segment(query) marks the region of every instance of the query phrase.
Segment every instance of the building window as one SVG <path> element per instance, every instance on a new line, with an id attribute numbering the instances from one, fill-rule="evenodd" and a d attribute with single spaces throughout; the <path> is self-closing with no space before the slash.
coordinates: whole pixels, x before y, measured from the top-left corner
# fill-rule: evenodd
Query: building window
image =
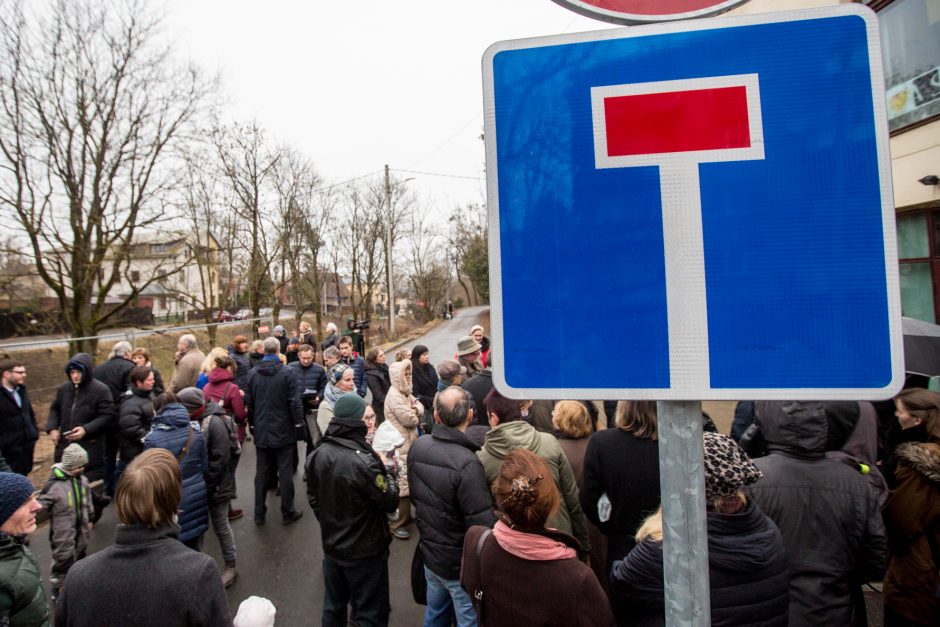
<path id="1" fill-rule="evenodd" d="M 893 131 L 935 116 L 940 115 L 940 3 L 936 0 L 896 0 L 883 7 L 878 13 L 882 43 L 889 127 Z M 868 2 L 875 7 L 882 6 L 882 2 Z"/>
<path id="2" fill-rule="evenodd" d="M 940 275 L 940 209 L 934 208 L 929 210 L 899 214 L 897 218 L 898 254 L 900 261 L 900 279 L 902 310 L 904 316 L 936 323 L 938 319 L 938 283 L 937 279 Z"/>
<path id="3" fill-rule="evenodd" d="M 130 278 L 131 282 L 135 284 L 139 282 L 140 280 L 140 272 L 136 270 L 132 270 L 130 273 Z"/>

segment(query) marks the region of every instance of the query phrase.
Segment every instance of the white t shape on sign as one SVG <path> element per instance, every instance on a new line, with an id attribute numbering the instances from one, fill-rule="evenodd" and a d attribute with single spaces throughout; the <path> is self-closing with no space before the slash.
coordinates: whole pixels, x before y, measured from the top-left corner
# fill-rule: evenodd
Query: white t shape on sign
<path id="1" fill-rule="evenodd" d="M 700 398 L 704 390 L 710 389 L 707 301 L 699 171 L 699 164 L 709 162 L 759 160 L 764 158 L 764 148 L 758 76 L 753 74 L 688 79 L 592 87 L 591 94 L 596 169 L 659 166 L 663 230 L 669 346 L 670 388 L 690 400 Z"/>

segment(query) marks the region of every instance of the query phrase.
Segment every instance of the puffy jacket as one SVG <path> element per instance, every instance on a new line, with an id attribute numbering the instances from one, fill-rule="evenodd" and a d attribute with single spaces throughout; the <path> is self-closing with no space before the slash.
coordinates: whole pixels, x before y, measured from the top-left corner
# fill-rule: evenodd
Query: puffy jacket
<path id="1" fill-rule="evenodd" d="M 395 426 L 404 439 L 404 444 L 397 450 L 402 470 L 398 480 L 401 496 L 409 496 L 409 490 L 407 474 L 407 465 L 408 453 L 412 443 L 418 438 L 418 428 L 425 410 L 412 394 L 412 365 L 410 361 L 400 361 L 392 364 L 389 369 L 391 385 L 385 399 L 385 419 Z"/>
<path id="2" fill-rule="evenodd" d="M 775 524 L 752 502 L 738 514 L 725 515 L 714 512 L 707 513 L 708 553 L 711 615 L 711 625 L 782 627 L 787 626 L 788 596 L 787 559 L 781 535 Z M 664 606 L 663 543 L 648 539 L 639 542 L 626 558 L 614 562 L 610 577 L 612 601 L 620 624 L 646 627 L 665 625 Z"/>
<path id="3" fill-rule="evenodd" d="M 50 614 L 40 574 L 40 570 L 35 558 L 19 538 L 0 532 L 0 624 L 8 624 L 12 626 L 37 627 L 49 625 Z"/>
<path id="4" fill-rule="evenodd" d="M 242 394 L 236 380 L 236 376 L 226 369 L 220 368 L 214 368 L 208 375 L 208 382 L 203 389 L 205 398 L 214 402 L 233 417 L 240 424 L 245 424 L 247 417 L 247 412 Z"/>
<path id="5" fill-rule="evenodd" d="M 306 469 L 308 501 L 320 523 L 323 553 L 336 559 L 355 560 L 378 556 L 385 553 L 391 540 L 387 515 L 398 507 L 399 495 L 396 483 L 388 476 L 384 465 L 372 449 L 351 440 L 327 434 L 306 461 Z"/>
<path id="6" fill-rule="evenodd" d="M 940 585 L 940 490 L 940 445 L 932 443 L 902 444 L 895 452 L 898 463 L 896 474 L 896 484 L 883 511 L 891 549 L 891 559 L 884 581 L 884 596 L 885 604 L 909 620 L 921 624 L 940 624 L 940 599 L 935 595 Z"/>
<path id="7" fill-rule="evenodd" d="M 53 552 L 53 560 L 52 575 L 61 577 L 65 575 L 76 560 L 83 556 L 87 548 L 90 534 L 88 527 L 93 508 L 88 480 L 84 475 L 71 476 L 57 464 L 53 466 L 50 477 L 38 500 L 51 511 L 51 544 Z"/>
<path id="8" fill-rule="evenodd" d="M 95 379 L 91 356 L 85 353 L 79 353 L 70 359 L 65 369 L 66 376 L 71 369 L 77 368 L 83 371 L 82 381 L 76 386 L 70 381 L 63 383 L 58 389 L 49 411 L 46 431 L 59 430 L 60 435 L 78 426 L 84 427 L 87 435 L 79 442 L 89 455 L 89 462 L 85 469 L 90 481 L 100 478 L 103 473 L 103 450 L 98 439 L 113 419 L 115 410 L 112 393 L 108 386 Z M 70 443 L 65 437 L 60 437 L 56 450 L 55 458 L 60 460 L 62 451 Z"/>
<path id="9" fill-rule="evenodd" d="M 322 400 L 325 387 L 327 383 L 327 374 L 323 367 L 313 361 L 310 366 L 304 367 L 298 360 L 288 365 L 291 372 L 297 377 L 298 381 L 299 394 L 304 398 L 310 399 L 304 409 L 307 412 L 316 408 L 316 404 L 311 402 L 313 394 L 318 400 Z"/>
<path id="10" fill-rule="evenodd" d="M 793 626 L 814 625 L 861 625 L 864 607 L 860 584 L 881 579 L 887 563 L 887 541 L 876 494 L 860 471 L 841 462 L 825 458 L 828 426 L 824 403 L 815 402 L 761 402 L 756 403 L 756 419 L 770 455 L 754 460 L 764 477 L 748 489 L 764 513 L 776 523 L 784 538 L 790 570 L 790 593 L 789 624 Z"/>
<path id="11" fill-rule="evenodd" d="M 182 498 L 180 505 L 179 524 L 181 528 L 180 539 L 185 541 L 198 537 L 208 529 L 208 503 L 206 483 L 204 476 L 208 469 L 208 459 L 205 439 L 198 424 L 193 424 L 185 407 L 179 403 L 167 404 L 154 418 L 152 431 L 146 436 L 144 443 L 145 449 L 164 448 L 178 458 L 189 438 L 191 431 L 193 435 L 187 452 L 180 462 L 180 467 L 183 475 Z"/>
<path id="12" fill-rule="evenodd" d="M 265 359 L 249 374 L 248 409 L 248 420 L 253 430 L 256 447 L 274 449 L 284 447 L 297 442 L 297 429 L 304 421 L 297 377 L 278 360 L 269 360 Z"/>
<path id="13" fill-rule="evenodd" d="M 464 537 L 472 525 L 492 526 L 496 520 L 484 470 L 475 453 L 479 448 L 457 429 L 439 423 L 431 435 L 418 438 L 410 450 L 408 468 L 410 493 L 417 510 L 417 523 L 420 533 L 420 546 L 428 568 L 446 580 L 459 579 Z"/>
<path id="14" fill-rule="evenodd" d="M 521 420 L 516 420 L 498 425 L 486 434 L 482 450 L 477 453 L 484 467 L 488 484 L 492 484 L 498 474 L 503 459 L 512 449 L 523 448 L 533 452 L 543 458 L 548 465 L 562 498 L 558 511 L 549 521 L 547 526 L 573 536 L 579 541 L 582 557 L 590 553 L 590 542 L 586 520 L 579 501 L 579 490 L 571 467 L 556 438 L 552 435 L 540 432 L 529 424 Z"/>
<path id="15" fill-rule="evenodd" d="M 367 367 L 366 372 L 367 385 L 372 394 L 372 406 L 377 418 L 377 425 L 384 421 L 384 406 L 386 397 L 391 385 L 389 373 L 389 367 L 385 364 L 376 364 Z"/>
<path id="16" fill-rule="evenodd" d="M 120 403 L 118 424 L 119 448 L 121 459 L 128 463 L 143 451 L 143 439 L 151 430 L 153 419 L 153 396 L 151 392 L 133 387 L 126 392 Z"/>
<path id="17" fill-rule="evenodd" d="M 367 390 L 367 387 L 365 373 L 365 362 L 362 357 L 355 356 L 357 357 L 344 358 L 340 357 L 340 362 L 352 367 L 354 371 L 354 379 L 356 391 L 359 396 L 365 398 Z"/>

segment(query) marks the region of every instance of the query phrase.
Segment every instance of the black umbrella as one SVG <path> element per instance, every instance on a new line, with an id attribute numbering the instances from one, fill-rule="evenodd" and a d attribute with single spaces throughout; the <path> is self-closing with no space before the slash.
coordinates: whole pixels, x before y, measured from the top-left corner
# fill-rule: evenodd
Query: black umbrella
<path id="1" fill-rule="evenodd" d="M 902 317 L 902 328 L 904 344 L 905 370 L 909 373 L 919 374 L 929 377 L 940 376 L 940 326 L 927 322 L 910 318 Z"/>

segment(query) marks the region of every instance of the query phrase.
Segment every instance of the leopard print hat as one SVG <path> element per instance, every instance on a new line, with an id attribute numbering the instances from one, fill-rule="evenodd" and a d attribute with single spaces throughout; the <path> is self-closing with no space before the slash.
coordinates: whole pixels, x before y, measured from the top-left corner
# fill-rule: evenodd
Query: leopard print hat
<path id="1" fill-rule="evenodd" d="M 716 433 L 704 432 L 704 459 L 706 500 L 710 501 L 723 496 L 732 496 L 745 486 L 753 483 L 762 478 L 762 474 L 745 452 L 730 437 Z"/>

